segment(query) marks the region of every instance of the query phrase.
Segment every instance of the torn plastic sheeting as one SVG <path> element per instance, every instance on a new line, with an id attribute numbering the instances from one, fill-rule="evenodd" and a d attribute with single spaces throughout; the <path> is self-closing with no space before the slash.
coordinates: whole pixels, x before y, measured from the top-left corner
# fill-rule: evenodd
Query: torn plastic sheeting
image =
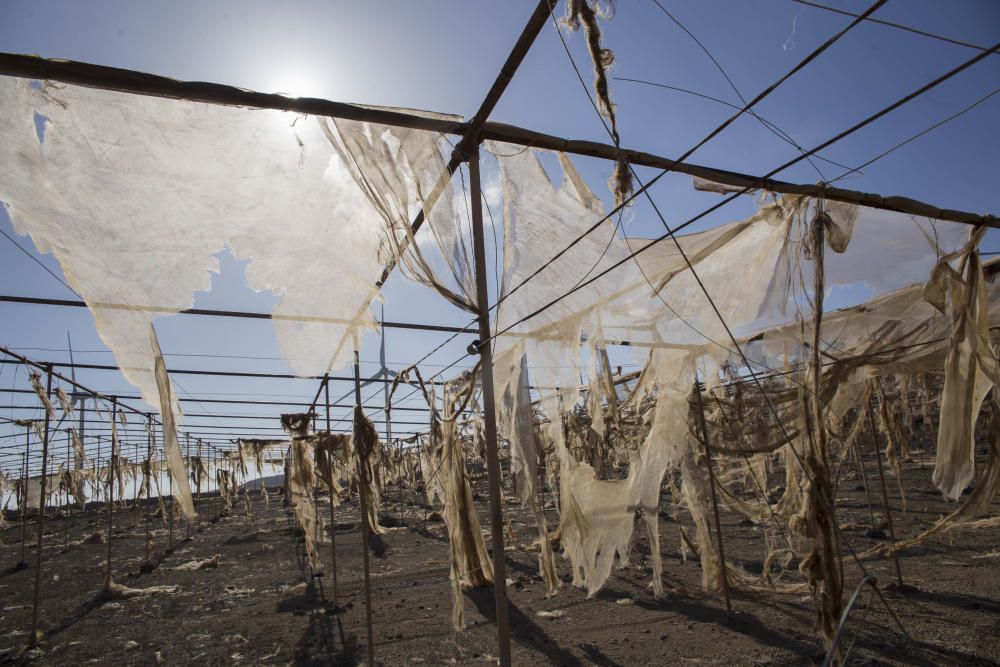
<path id="1" fill-rule="evenodd" d="M 986 230 L 980 227 L 972 232 L 969 244 L 959 255 L 959 269 L 954 269 L 949 263 L 953 256 L 942 258 L 935 269 L 925 291 L 926 299 L 950 319 L 952 329 L 945 367 L 945 381 L 942 393 L 936 459 L 933 481 L 948 499 L 957 500 L 974 476 L 974 427 L 983 401 L 1000 377 L 997 361 L 989 337 L 989 310 L 982 267 L 976 249 Z"/>
<path id="2" fill-rule="evenodd" d="M 154 374 L 158 388 L 157 393 L 162 420 L 163 448 L 170 474 L 174 482 L 173 487 L 174 496 L 178 501 L 182 516 L 190 521 L 196 516 L 185 464 L 177 437 L 176 425 L 179 408 L 173 394 L 172 387 L 161 352 L 154 326 L 149 324 L 149 341 L 154 362 Z"/>
<path id="3" fill-rule="evenodd" d="M 322 527 L 317 513 L 313 491 L 316 481 L 312 438 L 308 437 L 309 416 L 307 412 L 300 414 L 285 414 L 281 416 L 282 424 L 291 436 L 291 462 L 288 477 L 290 499 L 297 521 L 303 532 L 306 556 L 311 567 L 315 570 L 320 570 L 322 566 L 317 546 L 319 542 Z"/>
<path id="4" fill-rule="evenodd" d="M 397 229 L 390 230 L 359 184 L 364 179 L 395 190 L 378 194 L 395 197 L 400 215 L 419 210 L 421 193 L 408 189 L 410 183 L 426 183 L 439 166 L 439 134 L 352 121 L 336 121 L 337 136 L 372 151 L 358 173 L 326 135 L 328 119 L 156 98 L 70 85 L 39 84 L 0 76 L 0 105 L 10 118 L 0 129 L 0 162 L 8 166 L 0 177 L 0 198 L 7 203 L 16 232 L 30 235 L 39 251 L 54 253 L 70 284 L 91 307 L 101 339 L 114 353 L 118 367 L 149 403 L 159 403 L 147 333 L 153 318 L 192 307 L 195 292 L 210 289 L 210 274 L 220 266 L 214 255 L 228 248 L 239 259 L 249 258 L 246 274 L 249 287 L 279 295 L 274 324 L 282 354 L 297 375 L 314 375 L 342 365 L 350 356 L 343 343 L 374 322 L 367 306 L 376 295 L 375 284 L 394 252 Z M 133 304 L 138 309 L 104 308 L 100 304 Z M 43 128 L 36 132 L 36 118 L 44 118 Z M 387 176 L 386 184 L 375 178 L 378 171 Z M 452 223 L 443 209 L 441 225 Z"/>

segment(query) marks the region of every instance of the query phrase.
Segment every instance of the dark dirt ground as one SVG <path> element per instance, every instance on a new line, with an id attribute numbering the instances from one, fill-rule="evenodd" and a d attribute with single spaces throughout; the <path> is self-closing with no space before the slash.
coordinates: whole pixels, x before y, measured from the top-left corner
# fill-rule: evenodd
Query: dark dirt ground
<path id="1" fill-rule="evenodd" d="M 38 651 L 23 652 L 30 628 L 35 549 L 27 548 L 28 569 L 12 570 L 20 555 L 17 525 L 3 532 L 0 558 L 0 663 L 154 665 L 358 664 L 366 661 L 363 581 L 357 509 L 349 503 L 338 509 L 337 553 L 340 612 L 333 606 L 331 576 L 323 577 L 324 591 L 305 587 L 294 530 L 277 494 L 267 504 L 255 496 L 252 519 L 239 507 L 230 515 L 204 522 L 188 541 L 180 524 L 174 529 L 175 550 L 165 552 L 169 535 L 159 519 L 154 519 L 153 554 L 159 567 L 140 575 L 145 555 L 145 520 L 129 511 L 119 512 L 112 547 L 115 580 L 129 586 L 176 585 L 179 592 L 101 603 L 94 601 L 103 581 L 107 544 L 81 544 L 62 550 L 67 528 L 70 542 L 106 527 L 106 517 L 96 511 L 47 521 L 41 583 L 40 628 L 46 633 Z M 812 628 L 812 603 L 807 595 L 733 593 L 734 614 L 728 617 L 720 597 L 702 592 L 698 558 L 680 559 L 677 524 L 660 519 L 667 599 L 656 600 L 649 587 L 648 539 L 640 526 L 630 568 L 613 572 L 605 589 L 592 599 L 568 584 L 568 562 L 557 558 L 566 585 L 550 599 L 537 572 L 536 553 L 520 547 L 507 553 L 513 660 L 515 665 L 821 665 L 825 653 Z M 881 603 L 864 592 L 850 619 L 844 639 L 854 644 L 849 663 L 873 665 L 1000 665 L 1000 532 L 985 530 L 932 540 L 901 555 L 902 574 L 913 591 L 884 593 L 911 637 L 907 642 Z M 464 601 L 467 627 L 462 633 L 451 629 L 448 548 L 443 523 L 426 520 L 426 509 L 406 502 L 405 525 L 385 534 L 386 554 L 372 558 L 372 598 L 377 662 L 389 665 L 495 664 L 494 600 L 489 590 L 467 590 Z M 901 515 L 894 478 L 889 480 L 898 537 L 912 536 L 952 508 L 931 485 L 932 458 L 920 452 L 903 466 L 909 511 Z M 839 519 L 851 547 L 860 552 L 879 541 L 866 536 L 869 520 L 860 481 L 845 474 L 838 493 Z M 733 513 L 722 513 L 729 560 L 759 571 L 763 550 L 762 532 Z M 518 547 L 529 546 L 535 535 L 527 512 L 510 502 L 507 508 Z M 874 559 L 864 563 L 883 588 L 894 579 L 891 559 Z M 222 554 L 219 568 L 187 572 L 172 569 L 182 562 Z M 399 490 L 388 489 L 384 505 L 387 525 L 399 516 Z M 845 558 L 846 598 L 860 579 L 859 567 Z M 217 517 L 219 499 L 201 500 L 202 517 Z M 479 481 L 480 513 L 486 531 L 485 481 Z M 875 499 L 879 499 L 874 460 L 867 470 Z M 558 618 L 538 616 L 542 610 L 565 612 Z M 321 546 L 325 563 L 330 561 L 330 545 Z M 328 515 L 329 505 L 323 498 L 319 511 Z M 28 525 L 33 545 L 36 525 Z"/>

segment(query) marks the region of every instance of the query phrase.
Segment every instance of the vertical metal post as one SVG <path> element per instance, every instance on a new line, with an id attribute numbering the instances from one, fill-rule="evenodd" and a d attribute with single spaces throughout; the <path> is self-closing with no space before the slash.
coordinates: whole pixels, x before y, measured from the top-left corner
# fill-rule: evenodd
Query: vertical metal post
<path id="1" fill-rule="evenodd" d="M 217 468 L 215 458 L 215 449 L 210 449 L 206 452 L 209 462 L 206 466 L 207 481 L 206 486 L 206 492 L 208 496 L 209 514 L 214 516 L 215 512 L 214 510 L 215 504 L 212 497 L 213 483 L 218 487 Z"/>
<path id="2" fill-rule="evenodd" d="M 54 518 L 58 518 L 62 507 L 65 501 L 64 480 L 62 476 L 59 475 L 58 480 L 54 480 L 56 487 L 55 495 L 56 499 Z M 55 436 L 58 432 L 58 428 L 53 428 L 53 438 L 51 439 L 54 469 L 58 475 L 58 466 L 56 462 L 57 451 L 55 447 L 56 441 Z M 53 532 L 59 532 L 57 530 Z"/>
<path id="3" fill-rule="evenodd" d="M 720 559 L 719 570 L 727 612 L 731 614 L 732 610 L 722 529 L 717 499 L 716 483 L 713 465 L 713 459 L 709 441 L 709 435 L 704 413 L 704 408 L 701 395 L 702 387 L 701 383 L 696 380 L 694 384 L 694 390 L 697 408 L 697 415 L 702 438 L 702 444 L 706 460 L 706 466 L 709 474 L 711 495 Z"/>
<path id="4" fill-rule="evenodd" d="M 205 496 L 206 514 L 209 518 L 210 523 L 214 512 L 214 505 L 212 497 L 214 470 L 213 472 L 214 457 L 214 451 L 210 449 L 209 445 L 200 451 L 205 472 L 204 488 L 203 492 Z M 199 440 L 200 446 L 203 442 Z"/>
<path id="5" fill-rule="evenodd" d="M 133 485 L 132 490 L 132 519 L 130 529 L 136 527 L 138 522 L 139 503 L 140 493 L 142 485 L 135 483 L 135 476 L 132 474 L 132 481 Z M 131 465 L 134 466 L 135 462 L 139 460 L 139 443 L 133 440 L 133 456 L 131 460 Z"/>
<path id="6" fill-rule="evenodd" d="M 78 433 L 79 439 L 84 456 L 85 456 L 85 425 L 86 403 L 86 396 L 82 394 L 77 394 L 80 400 L 79 405 L 79 413 Z M 74 469 L 79 468 L 82 473 L 84 462 L 82 458 L 78 462 L 74 457 Z M 86 500 L 83 498 L 82 503 L 81 516 L 86 510 Z M 79 486 L 83 486 L 82 480 Z"/>
<path id="7" fill-rule="evenodd" d="M 386 401 L 384 412 L 385 417 L 386 448 L 388 449 L 390 463 L 394 460 L 392 442 L 391 417 L 391 409 Z M 400 493 L 398 463 L 394 466 L 397 479 L 397 499 L 399 499 L 400 516 L 402 511 Z M 388 516 L 388 507 L 385 514 Z"/>
<path id="8" fill-rule="evenodd" d="M 404 492 L 402 479 L 401 476 L 398 480 L 400 524 L 404 528 L 406 526 L 405 519 L 404 496 Z M 403 465 L 404 459 L 403 444 L 401 439 L 397 439 L 397 475 Z M 388 409 L 391 410 L 391 403 Z"/>
<path id="9" fill-rule="evenodd" d="M 98 449 L 97 454 L 97 458 L 95 462 L 95 479 L 98 483 L 94 485 L 95 494 L 97 501 L 100 502 L 101 489 L 101 485 L 99 482 L 99 474 L 100 464 L 102 460 L 102 436 L 97 434 Z M 106 499 L 106 492 L 105 495 L 105 501 Z"/>
<path id="10" fill-rule="evenodd" d="M 197 521 L 197 527 L 200 531 L 201 525 L 201 485 L 204 467 L 204 463 L 202 457 L 202 444 L 201 439 L 197 439 L 196 444 L 197 460 L 197 464 L 194 468 L 196 475 L 196 499 L 195 506 Z"/>
<path id="11" fill-rule="evenodd" d="M 23 465 L 22 483 L 21 486 L 19 504 L 20 526 L 20 559 L 16 566 L 19 568 L 27 566 L 25 548 L 26 550 L 26 509 L 28 492 L 29 474 L 29 461 L 31 424 L 26 426 L 25 452 L 22 457 Z"/>
<path id="12" fill-rule="evenodd" d="M 147 451 L 144 480 L 145 486 L 144 494 L 145 496 L 145 504 L 144 513 L 146 533 L 146 563 L 150 562 L 152 539 L 150 521 L 150 512 L 151 506 L 150 502 L 151 490 L 150 486 L 152 473 L 153 430 L 152 419 L 151 415 L 147 414 Z"/>
<path id="13" fill-rule="evenodd" d="M 479 160 L 479 146 L 475 143 L 468 156 L 474 249 L 475 274 L 478 310 L 482 389 L 491 521 L 491 531 L 499 657 L 502 667 L 509 667 L 511 663 L 508 610 L 507 603 L 500 470 L 497 439 L 496 415 L 494 391 L 492 350 L 489 316 L 489 300 L 486 267 Z"/>
<path id="14" fill-rule="evenodd" d="M 891 507 L 889 501 L 881 455 L 877 439 L 872 402 L 873 397 L 870 395 L 866 405 L 868 416 L 869 426 L 871 431 L 873 447 L 874 447 L 887 523 L 891 539 L 894 545 L 896 541 Z M 900 567 L 898 553 L 893 551 L 893 558 L 897 581 L 897 584 L 901 587 L 904 585 Z"/>
<path id="15" fill-rule="evenodd" d="M 109 461 L 107 507 L 108 531 L 105 587 L 109 589 L 112 582 L 112 545 L 114 502 L 114 488 L 116 463 L 117 431 L 117 397 L 112 396 L 112 414 L 111 455 Z"/>
<path id="16" fill-rule="evenodd" d="M 64 519 L 64 551 L 67 551 L 69 542 L 68 538 L 71 509 L 70 496 L 70 490 L 67 486 L 65 496 Z M 71 451 L 71 441 L 72 437 L 70 429 L 66 429 L 66 478 L 72 482 Z"/>
<path id="17" fill-rule="evenodd" d="M 207 445 L 205 455 L 208 460 L 206 467 L 206 491 L 208 507 L 208 515 L 213 518 L 216 514 L 216 504 L 212 496 L 213 492 L 218 490 L 218 484 L 216 454 L 215 450 L 211 449 L 211 445 Z"/>
<path id="18" fill-rule="evenodd" d="M 218 487 L 215 466 L 215 451 L 210 448 L 204 453 L 209 462 L 205 465 L 206 471 L 206 491 L 208 507 L 208 512 L 210 516 L 214 516 L 214 508 L 215 504 L 212 497 L 213 487 L 213 483 Z"/>
<path id="19" fill-rule="evenodd" d="M 173 541 L 175 502 L 173 492 L 173 473 L 168 471 L 169 506 L 168 525 L 168 549 L 172 550 L 174 545 Z"/>
<path id="20" fill-rule="evenodd" d="M 83 450 L 85 456 L 87 452 L 86 440 L 84 440 L 84 428 L 86 427 L 87 401 L 87 397 L 81 394 L 80 395 L 80 446 Z M 82 513 L 87 511 L 87 501 L 84 500 Z M 82 459 L 80 462 L 81 470 L 83 465 Z"/>
<path id="21" fill-rule="evenodd" d="M 29 637 L 29 646 L 36 646 L 39 639 L 38 632 L 38 621 L 43 543 L 43 538 L 47 485 L 47 460 L 49 439 L 50 411 L 46 408 L 44 423 L 39 502 L 39 509 L 35 571 L 31 633 Z M 47 373 L 46 398 L 50 398 L 52 391 L 52 369 L 48 366 Z"/>
<path id="22" fill-rule="evenodd" d="M 873 533 L 877 530 L 877 527 L 872 506 L 871 498 L 866 471 L 864 466 L 863 453 L 856 439 L 853 444 L 853 448 L 860 476 L 862 480 L 866 503 L 870 519 L 871 529 Z"/>
<path id="23" fill-rule="evenodd" d="M 373 631 L 370 578 L 369 535 L 370 531 L 366 493 L 366 487 L 374 481 L 367 478 L 366 466 L 362 465 L 359 446 L 355 442 L 355 448 L 359 478 L 359 502 L 361 515 L 363 560 L 366 606 L 367 648 L 368 648 L 369 665 L 376 665 L 375 658 Z M 354 350 L 354 373 L 356 410 L 360 411 L 362 405 L 359 362 L 358 350 Z M 354 434 L 358 433 L 357 415 L 355 415 Z"/>
<path id="24" fill-rule="evenodd" d="M 222 469 L 223 456 L 220 450 L 213 448 L 212 453 L 216 491 L 216 517 L 221 518 L 224 509 L 224 505 L 222 497 L 222 482 L 218 472 Z"/>
<path id="25" fill-rule="evenodd" d="M 85 453 L 85 429 L 86 397 L 80 394 L 80 400 L 79 431 L 79 436 L 81 444 L 84 448 Z"/>
<path id="26" fill-rule="evenodd" d="M 185 451 L 187 459 L 187 465 L 193 473 L 194 467 L 192 464 L 190 438 L 190 434 L 185 433 Z M 192 520 L 186 517 L 185 524 L 185 537 L 190 539 L 192 531 Z M 197 503 L 197 494 L 195 497 L 195 509 L 196 515 L 198 510 Z"/>
<path id="27" fill-rule="evenodd" d="M 335 483 L 334 461 L 332 452 L 328 452 L 329 459 L 330 477 L 328 481 L 330 488 L 330 523 L 332 569 L 332 594 L 334 605 L 338 606 L 337 566 L 336 549 L 336 517 L 335 494 L 334 489 Z M 324 391 L 326 426 L 326 430 L 329 436 L 331 429 L 331 421 L 329 391 L 329 376 L 327 372 L 324 376 Z"/>
<path id="28" fill-rule="evenodd" d="M 223 510 L 222 492 L 222 488 L 219 475 L 220 465 L 222 458 L 221 452 L 217 449 L 213 447 L 212 454 L 216 491 L 216 517 L 221 518 Z"/>

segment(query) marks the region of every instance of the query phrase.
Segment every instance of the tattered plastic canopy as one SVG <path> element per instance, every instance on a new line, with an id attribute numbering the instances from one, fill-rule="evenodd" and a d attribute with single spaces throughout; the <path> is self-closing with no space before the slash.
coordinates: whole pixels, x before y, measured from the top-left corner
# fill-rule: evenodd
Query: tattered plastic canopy
<path id="1" fill-rule="evenodd" d="M 6 166 L 0 192 L 18 233 L 29 234 L 40 251 L 54 253 L 68 280 L 92 308 L 101 337 L 112 350 L 127 379 L 142 390 L 144 399 L 157 404 L 148 331 L 153 319 L 192 307 L 196 292 L 210 289 L 210 273 L 219 269 L 216 254 L 228 247 L 238 259 L 249 260 L 245 274 L 250 288 L 270 291 L 281 298 L 273 313 L 279 346 L 296 375 L 314 375 L 343 365 L 350 357 L 352 337 L 374 322 L 367 306 L 377 294 L 374 283 L 406 242 L 410 221 L 444 173 L 439 134 L 342 120 L 161 99 L 67 85 L 43 84 L 0 77 L 0 104 L 9 120 L 0 127 L 0 158 Z M 432 227 L 449 259 L 456 246 L 455 229 L 449 225 L 452 191 L 448 185 L 437 199 Z M 404 266 L 423 279 L 431 274 L 414 260 L 415 247 Z M 449 287 L 464 297 L 463 283 Z M 422 243 L 423 253 L 439 244 Z"/>
<path id="2" fill-rule="evenodd" d="M 825 289 L 860 305 L 825 318 L 820 337 L 828 353 L 846 356 L 880 352 L 866 373 L 889 372 L 936 357 L 937 370 L 945 359 L 976 388 L 954 407 L 948 424 L 967 424 L 939 442 L 939 487 L 955 498 L 971 477 L 969 418 L 974 418 L 994 370 L 982 349 L 982 333 L 996 298 L 982 286 L 981 269 L 956 255 L 970 239 L 966 225 L 800 197 L 761 195 L 758 211 L 747 219 L 661 241 L 630 258 L 647 240 L 623 238 L 566 155 L 559 155 L 563 185 L 554 186 L 534 150 L 495 144 L 504 200 L 503 297 L 496 316 L 496 386 L 516 471 L 533 470 L 532 406 L 524 368 L 529 364 L 559 454 L 563 545 L 574 565 L 574 581 L 594 592 L 605 583 L 615 553 L 623 557 L 633 530 L 635 507 L 656 508 L 662 476 L 670 465 L 693 470 L 686 400 L 697 371 L 709 384 L 720 381 L 725 364 L 742 364 L 730 337 L 741 343 L 755 372 L 786 368 L 806 359 L 814 270 L 806 233 L 822 210 L 829 247 L 823 267 Z M 99 332 L 127 378 L 151 404 L 160 404 L 169 389 L 153 375 L 157 355 L 150 329 L 154 319 L 192 307 L 195 292 L 209 289 L 216 253 L 227 248 L 247 263 L 248 285 L 280 296 L 273 323 L 283 355 L 299 376 L 315 375 L 345 364 L 361 329 L 373 325 L 369 308 L 384 268 L 394 265 L 465 310 L 475 311 L 470 255 L 448 174 L 441 135 L 431 132 L 271 111 L 216 106 L 0 77 L 0 105 L 10 120 L 0 126 L 0 199 L 8 203 L 15 229 L 58 258 L 68 280 L 93 310 Z M 617 340 L 633 344 L 658 397 L 652 427 L 625 480 L 605 481 L 567 452 L 558 415 L 578 402 L 581 370 L 595 378 L 598 349 Z M 421 238 L 413 238 L 409 223 L 422 208 L 428 216 Z M 685 491 L 693 510 L 705 506 L 694 480 Z M 978 302 L 956 287 L 964 280 L 984 294 Z M 923 298 L 934 271 L 941 300 Z M 949 283 L 948 261 L 969 269 Z M 926 343 L 920 355 L 899 353 L 899 347 Z M 178 414 L 176 403 L 167 396 L 162 410 Z M 981 359 L 981 368 L 957 367 L 970 358 Z M 955 338 L 955 322 L 971 323 Z M 855 375 L 845 388 L 865 380 Z"/>

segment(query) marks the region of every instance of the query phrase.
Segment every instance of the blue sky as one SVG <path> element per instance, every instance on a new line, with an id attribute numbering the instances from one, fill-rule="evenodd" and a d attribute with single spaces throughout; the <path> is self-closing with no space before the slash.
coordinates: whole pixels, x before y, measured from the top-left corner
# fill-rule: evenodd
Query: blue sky
<path id="1" fill-rule="evenodd" d="M 535 4 L 531 1 L 492 3 L 460 0 L 416 2 L 16 2 L 0 0 L 0 51 L 37 54 L 141 70 L 183 79 L 213 81 L 260 90 L 473 115 Z M 975 51 L 879 25 L 864 23 L 756 108 L 758 112 L 806 147 L 813 146 L 969 58 Z M 1000 161 L 999 94 L 963 116 L 840 183 L 852 189 L 917 198 L 939 206 L 981 212 L 1000 212 L 996 166 Z M 851 19 L 785 0 L 660 0 L 717 58 L 746 98 L 751 98 Z M 612 75 L 678 86 L 738 104 L 737 96 L 701 49 L 649 0 L 619 0 L 616 18 L 604 24 L 606 44 L 617 53 Z M 566 57 L 553 26 L 545 28 L 491 118 L 564 137 L 608 141 Z M 623 145 L 667 156 L 678 156 L 733 112 L 715 102 L 669 90 L 611 80 Z M 269 322 L 178 316 L 157 323 L 169 367 L 285 372 Z M 1000 86 L 1000 56 L 994 56 L 895 113 L 823 152 L 831 160 L 856 166 Z M 68 330 L 79 362 L 111 363 L 86 310 L 0 304 L 0 343 L 39 359 L 64 360 Z M 992 0 L 890 0 L 875 16 L 989 47 L 1000 37 L 1000 5 Z M 746 116 L 695 155 L 692 162 L 751 173 L 764 173 L 795 155 L 795 150 Z M 253 399 L 276 396 L 309 400 L 316 382 L 173 376 L 181 397 L 210 398 L 234 394 Z M 384 290 L 386 319 L 464 325 L 469 319 L 431 293 L 396 276 Z M 0 237 L 0 294 L 76 298 L 8 242 Z M 242 266 L 225 253 L 211 292 L 197 294 L 197 307 L 268 311 L 276 298 L 245 287 Z M 692 192 L 689 177 L 670 176 L 650 191 L 670 222 L 680 222 L 717 200 L 714 196 Z M 441 334 L 397 331 L 387 334 L 388 360 L 396 366 L 416 360 L 443 340 Z M 583 158 L 576 162 L 593 189 L 608 202 L 609 163 Z M 82 371 L 77 376 L 95 389 L 135 394 L 116 372 Z M 644 204 L 630 212 L 629 235 L 658 235 L 663 229 Z M 278 408 L 185 403 L 185 411 L 274 415 Z M 753 207 L 746 197 L 704 220 L 696 229 L 744 217 Z M 428 359 L 428 371 L 457 359 L 469 340 L 463 337 Z M 581 34 L 571 34 L 568 43 L 589 84 L 591 70 Z M 363 373 L 377 369 L 378 338 L 372 334 L 362 342 Z M 778 177 L 812 183 L 821 177 L 802 163 Z M 865 2 L 829 0 L 830 4 L 859 13 Z M 0 369 L 0 383 L 8 387 L 14 381 L 10 367 Z M 12 235 L 9 219 L 0 211 L 0 228 Z M 38 259 L 58 274 L 58 264 L 46 255 Z M 841 170 L 818 162 L 827 179 Z M 187 418 L 184 424 L 211 424 L 221 420 Z M 996 236 L 989 236 L 986 250 L 1000 250 Z M 334 387 L 335 398 L 351 388 L 342 382 Z M 33 252 L 29 238 L 18 241 Z M 639 169 L 646 180 L 655 172 Z"/>

